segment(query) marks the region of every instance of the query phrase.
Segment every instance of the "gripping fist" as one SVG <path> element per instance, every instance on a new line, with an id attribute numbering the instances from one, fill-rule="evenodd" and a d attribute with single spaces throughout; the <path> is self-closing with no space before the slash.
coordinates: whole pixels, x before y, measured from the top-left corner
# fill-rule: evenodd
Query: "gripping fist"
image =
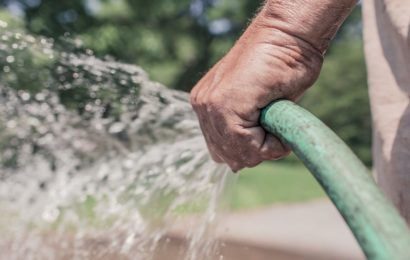
<path id="1" fill-rule="evenodd" d="M 253 167 L 265 160 L 277 159 L 288 155 L 290 151 L 288 147 L 271 134 L 267 133 L 259 124 L 260 110 L 274 100 L 281 99 L 297 100 L 307 88 L 311 86 L 317 78 L 322 64 L 323 58 L 322 52 L 302 39 L 275 28 L 261 18 L 257 17 L 248 28 L 230 51 L 196 84 L 191 93 L 191 103 L 198 117 L 210 154 L 215 161 L 227 163 L 234 172 L 246 167 Z"/>

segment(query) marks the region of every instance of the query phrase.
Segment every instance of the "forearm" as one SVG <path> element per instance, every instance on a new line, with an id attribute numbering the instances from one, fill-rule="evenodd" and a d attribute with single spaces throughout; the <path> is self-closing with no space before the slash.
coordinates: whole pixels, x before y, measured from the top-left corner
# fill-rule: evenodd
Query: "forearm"
<path id="1" fill-rule="evenodd" d="M 357 0 L 267 0 L 261 11 L 255 19 L 259 26 L 265 26 L 274 30 L 278 30 L 303 40 L 310 44 L 322 53 L 325 52 L 330 42 L 343 22 L 357 3 Z"/>

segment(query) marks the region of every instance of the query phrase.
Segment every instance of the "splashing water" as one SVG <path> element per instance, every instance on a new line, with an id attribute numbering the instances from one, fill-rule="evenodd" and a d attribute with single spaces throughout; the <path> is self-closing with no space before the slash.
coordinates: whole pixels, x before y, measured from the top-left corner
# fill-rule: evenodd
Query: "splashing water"
<path id="1" fill-rule="evenodd" d="M 206 232 L 215 218 L 216 209 L 227 177 L 227 168 L 216 165 L 210 160 L 195 116 L 190 107 L 187 94 L 171 90 L 149 80 L 144 71 L 140 68 L 94 57 L 92 51 L 83 49 L 78 41 L 65 39 L 61 45 L 54 44 L 52 40 L 41 37 L 34 37 L 23 32 L 7 28 L 7 23 L 0 21 L 2 33 L 0 39 L 0 205 L 0 259 L 154 259 L 158 248 L 165 241 L 169 226 L 184 212 L 193 208 L 206 208 L 202 224 L 190 233 L 188 251 L 179 259 L 209 259 L 210 251 L 216 247 Z"/>

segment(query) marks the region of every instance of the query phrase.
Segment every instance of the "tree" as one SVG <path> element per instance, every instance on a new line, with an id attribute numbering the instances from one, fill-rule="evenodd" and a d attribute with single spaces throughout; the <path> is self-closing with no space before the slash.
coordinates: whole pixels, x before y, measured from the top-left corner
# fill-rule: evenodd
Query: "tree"
<path id="1" fill-rule="evenodd" d="M 68 33 L 83 40 L 86 46 L 94 50 L 97 56 L 109 55 L 124 62 L 138 64 L 145 68 L 154 79 L 176 89 L 189 90 L 207 69 L 228 50 L 245 26 L 250 18 L 262 1 L 200 0 L 163 0 L 159 1 L 137 0 L 102 0 L 98 1 L 82 0 L 61 1 L 47 0 L 0 0 L 4 6 L 18 6 L 25 15 L 25 26 L 32 33 L 49 36 L 57 40 Z"/>

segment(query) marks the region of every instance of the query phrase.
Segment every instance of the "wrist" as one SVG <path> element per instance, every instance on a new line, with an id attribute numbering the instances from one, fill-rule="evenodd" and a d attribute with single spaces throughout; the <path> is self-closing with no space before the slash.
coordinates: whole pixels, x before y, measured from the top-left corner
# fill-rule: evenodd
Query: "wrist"
<path id="1" fill-rule="evenodd" d="M 336 1 L 332 0 L 291 0 L 268 0 L 254 21 L 260 27 L 264 27 L 268 29 L 277 30 L 285 33 L 306 42 L 323 54 L 327 49 L 330 43 L 340 26 L 349 14 L 356 4 L 358 0 L 340 0 Z"/>
<path id="2" fill-rule="evenodd" d="M 239 47 L 237 51 L 242 52 L 247 49 L 254 49 L 262 45 L 266 52 L 275 52 L 270 56 L 273 58 L 277 58 L 285 62 L 288 66 L 293 68 L 303 66 L 309 69 L 320 70 L 323 60 L 323 56 L 324 52 L 318 48 L 309 41 L 285 30 L 282 30 L 273 26 L 270 26 L 260 14 L 253 21 L 241 37 L 238 42 Z"/>
<path id="3" fill-rule="evenodd" d="M 323 60 L 323 54 L 308 42 L 278 29 L 267 26 L 259 21 L 259 17 L 256 17 L 229 53 L 225 62 L 231 64 L 234 69 L 245 68 L 248 70 L 253 70 L 258 77 L 257 84 L 260 84 L 267 92 L 254 92 L 261 95 L 256 98 L 260 104 L 264 104 L 278 98 L 285 98 L 295 100 L 309 87 L 313 84 L 319 74 Z M 247 62 L 247 66 L 242 65 L 243 60 Z M 256 63 L 258 66 L 253 65 L 249 66 L 249 63 L 252 64 Z M 261 63 L 264 66 L 260 67 Z"/>

